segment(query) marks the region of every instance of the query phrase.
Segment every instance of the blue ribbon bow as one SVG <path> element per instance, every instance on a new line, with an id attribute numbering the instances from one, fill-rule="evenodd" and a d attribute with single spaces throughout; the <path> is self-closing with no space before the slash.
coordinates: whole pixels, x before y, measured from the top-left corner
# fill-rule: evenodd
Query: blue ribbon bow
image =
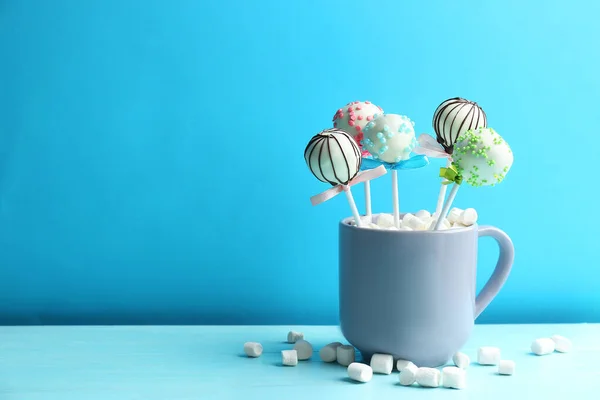
<path id="1" fill-rule="evenodd" d="M 361 170 L 366 170 L 375 168 L 382 165 L 389 170 L 400 170 L 415 169 L 425 167 L 430 163 L 426 155 L 415 155 L 406 160 L 402 160 L 396 163 L 388 163 L 375 158 L 365 157 L 362 159 Z"/>

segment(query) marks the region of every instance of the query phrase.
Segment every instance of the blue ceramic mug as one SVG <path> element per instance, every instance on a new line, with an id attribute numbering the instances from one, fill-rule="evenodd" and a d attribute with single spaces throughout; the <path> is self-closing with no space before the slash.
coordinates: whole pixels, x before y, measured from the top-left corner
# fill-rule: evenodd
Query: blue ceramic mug
<path id="1" fill-rule="evenodd" d="M 473 225 L 469 227 L 437 231 L 396 231 L 359 228 L 350 224 L 352 217 L 339 222 L 339 279 L 340 321 L 342 333 L 349 342 L 360 351 L 367 363 L 373 353 L 391 354 L 396 358 L 410 360 L 418 366 L 433 367 L 444 365 L 466 343 L 473 329 L 474 321 L 495 297 L 505 282 L 513 264 L 514 248 L 510 238 L 502 231 L 494 227 Z M 489 235 L 498 242 L 500 253 L 494 272 L 480 293 L 475 296 L 478 238 Z"/>

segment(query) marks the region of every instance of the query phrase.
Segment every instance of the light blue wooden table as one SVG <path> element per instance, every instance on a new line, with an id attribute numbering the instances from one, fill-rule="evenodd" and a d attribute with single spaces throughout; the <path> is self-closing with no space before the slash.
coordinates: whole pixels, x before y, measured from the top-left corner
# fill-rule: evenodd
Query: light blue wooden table
<path id="1" fill-rule="evenodd" d="M 397 372 L 387 375 L 375 375 L 370 383 L 359 384 L 348 381 L 345 367 L 321 362 L 316 351 L 311 360 L 299 363 L 296 367 L 281 367 L 281 350 L 292 347 L 284 342 L 289 329 L 301 331 L 317 350 L 328 342 L 344 340 L 338 327 L 306 326 L 207 326 L 185 327 L 174 326 L 144 327 L 0 327 L 0 400 L 70 400 L 237 399 L 283 400 L 306 399 L 466 399 L 505 400 L 600 399 L 600 324 L 581 324 L 577 325 L 478 325 L 463 351 L 476 361 L 476 348 L 484 345 L 501 347 L 503 358 L 516 361 L 516 374 L 512 376 L 497 376 L 495 367 L 484 367 L 473 363 L 468 370 L 468 388 L 460 391 L 442 388 L 431 389 L 399 386 Z M 559 333 L 573 340 L 574 348 L 570 354 L 556 353 L 541 357 L 529 354 L 529 346 L 533 339 Z M 245 341 L 257 341 L 263 344 L 264 352 L 260 358 L 251 359 L 242 354 Z"/>

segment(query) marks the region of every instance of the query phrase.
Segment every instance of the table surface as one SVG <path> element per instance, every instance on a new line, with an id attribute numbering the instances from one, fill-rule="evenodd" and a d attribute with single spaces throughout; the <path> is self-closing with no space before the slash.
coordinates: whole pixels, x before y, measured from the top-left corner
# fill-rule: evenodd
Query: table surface
<path id="1" fill-rule="evenodd" d="M 600 324 L 570 324 L 566 325 L 477 325 L 469 341 L 462 350 L 471 357 L 472 363 L 467 371 L 468 387 L 463 390 L 440 388 L 403 387 L 398 384 L 398 371 L 389 375 L 375 375 L 370 382 L 361 384 L 349 381 L 346 369 L 339 365 L 322 363 L 317 350 L 331 341 L 346 342 L 337 326 L 79 326 L 57 327 L 0 327 L 0 399 L 54 400 L 187 399 L 259 399 L 263 400 L 324 399 L 382 399 L 386 396 L 405 399 L 508 399 L 518 394 L 520 399 L 600 399 L 600 363 Z M 295 367 L 282 367 L 281 350 L 292 348 L 285 341 L 289 330 L 301 331 L 316 349 L 311 360 L 301 362 Z M 502 358 L 516 361 L 516 373 L 512 376 L 498 376 L 495 368 L 474 363 L 479 346 L 496 346 L 502 349 Z M 555 353 L 540 357 L 529 353 L 531 341 L 539 337 L 561 334 L 574 341 L 571 353 Z M 264 346 L 263 356 L 249 359 L 242 353 L 245 341 L 258 341 Z"/>

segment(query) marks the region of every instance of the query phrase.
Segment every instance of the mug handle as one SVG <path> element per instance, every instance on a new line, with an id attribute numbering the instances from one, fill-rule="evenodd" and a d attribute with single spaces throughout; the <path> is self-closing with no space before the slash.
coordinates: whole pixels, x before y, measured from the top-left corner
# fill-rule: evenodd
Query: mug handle
<path id="1" fill-rule="evenodd" d="M 499 246 L 499 258 L 495 268 L 491 276 L 479 294 L 477 295 L 475 303 L 475 311 L 474 320 L 480 315 L 496 296 L 504 284 L 512 268 L 514 257 L 514 247 L 512 241 L 506 233 L 496 227 L 490 226 L 480 226 L 478 230 L 478 237 L 482 237 L 489 236 L 496 240 Z"/>

